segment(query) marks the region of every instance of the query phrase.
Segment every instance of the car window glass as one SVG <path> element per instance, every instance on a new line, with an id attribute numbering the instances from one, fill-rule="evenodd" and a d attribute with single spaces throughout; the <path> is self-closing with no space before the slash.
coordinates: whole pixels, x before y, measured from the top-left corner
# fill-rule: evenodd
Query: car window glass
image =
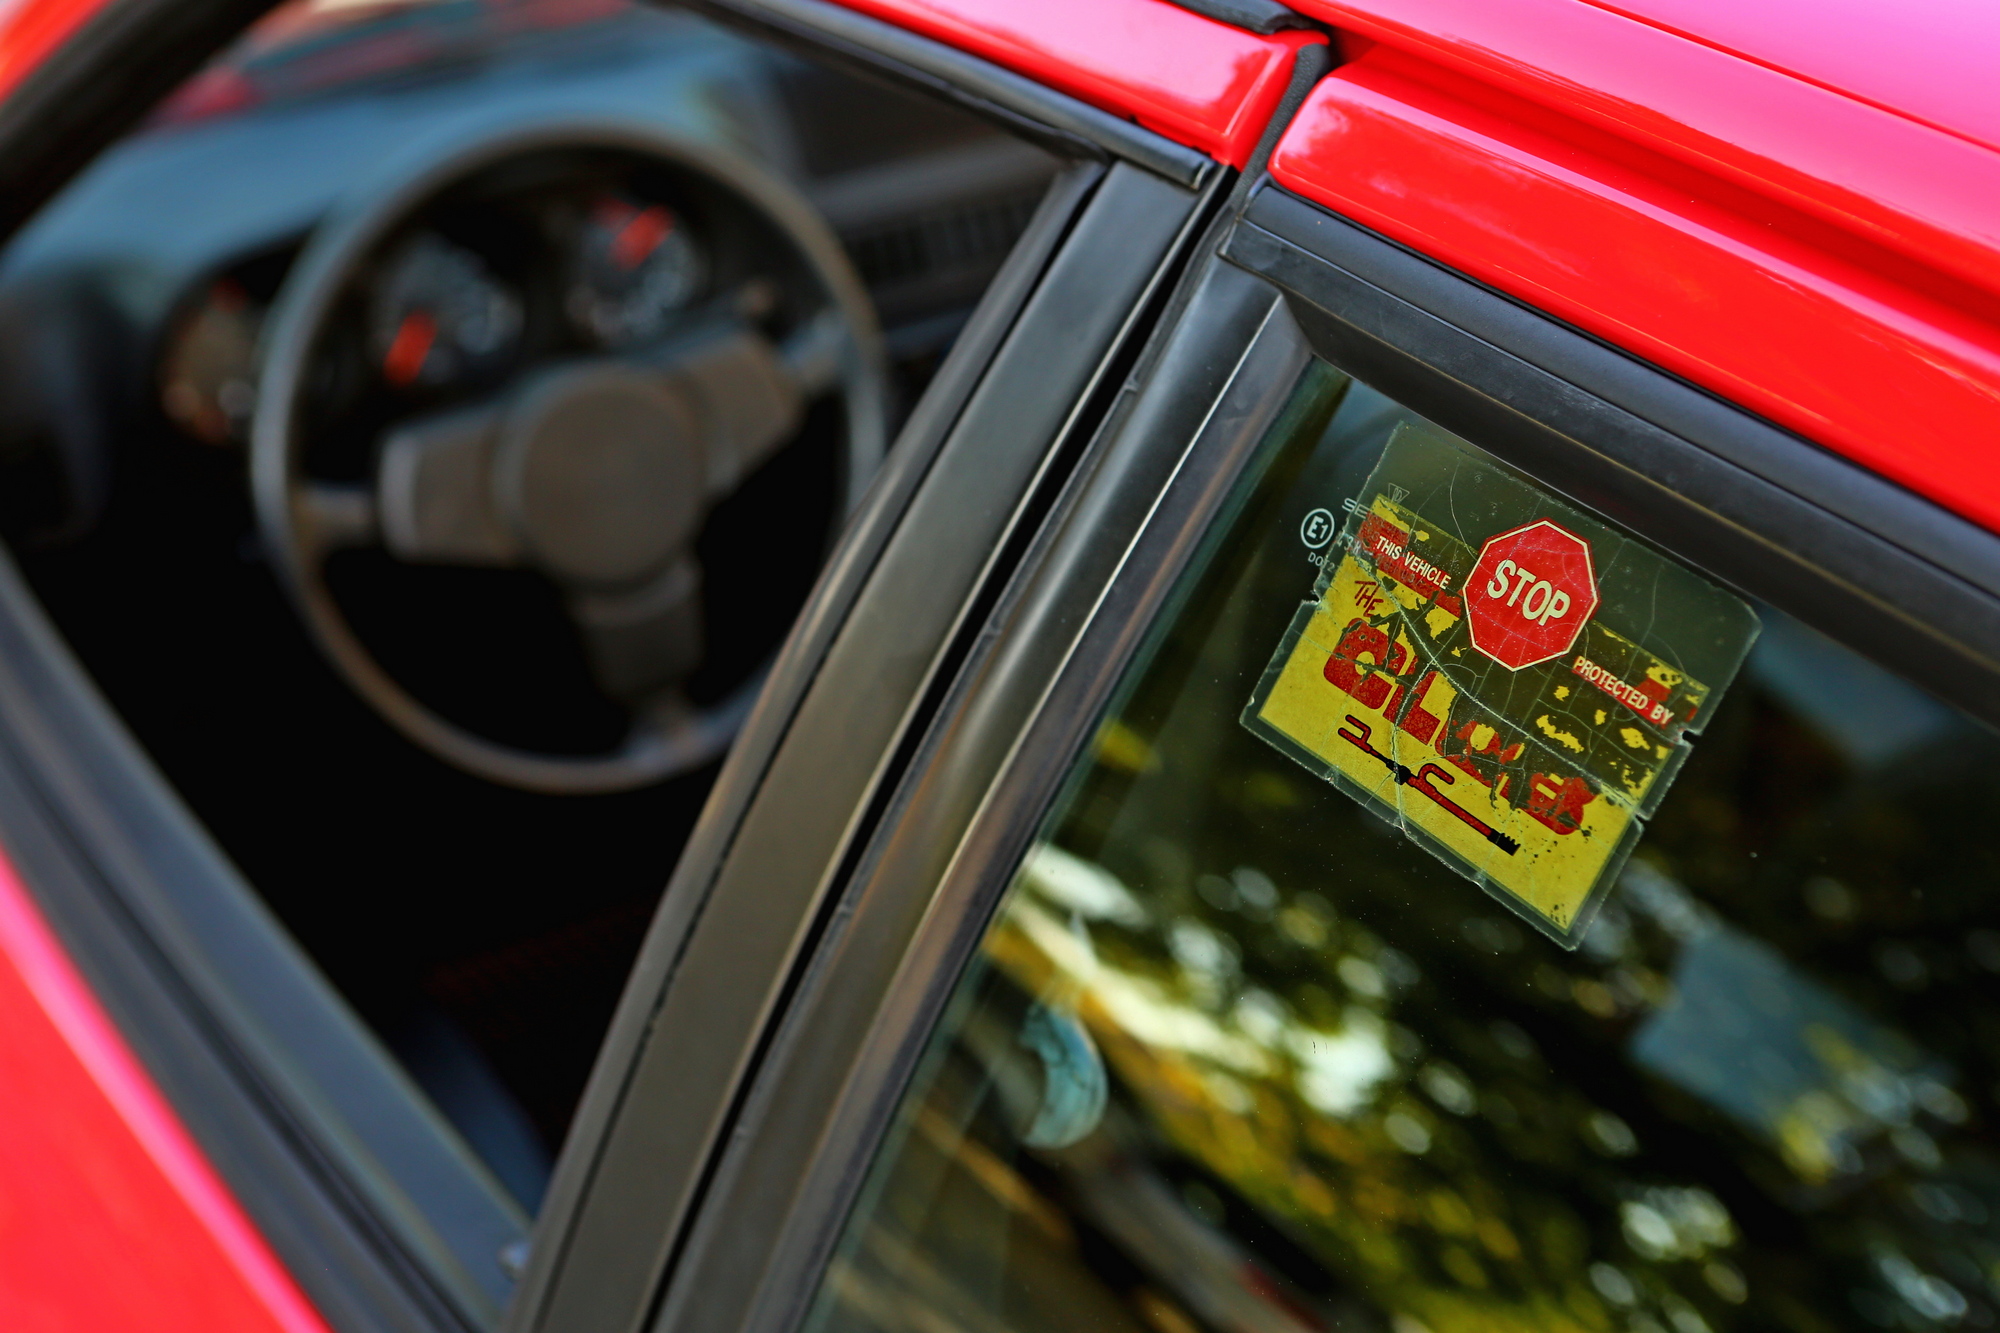
<path id="1" fill-rule="evenodd" d="M 1397 430 L 1438 431 L 1404 406 L 1322 364 L 1309 373 L 1072 771 L 946 1009 L 845 1230 L 810 1317 L 811 1333 L 932 1329 L 1429 1330 L 1934 1328 L 1991 1325 L 2000 1275 L 2000 1168 L 1988 1139 L 2000 1038 L 1994 848 L 1984 838 L 2000 810 L 1995 738 L 1984 728 L 1771 607 L 1755 608 L 1762 632 L 1574 949 L 1566 949 L 1403 832 L 1239 722 L 1298 606 L 1318 584 L 1344 501 L 1356 501 Z"/>
<path id="2" fill-rule="evenodd" d="M 537 1204 L 645 930 L 733 737 L 896 426 L 921 394 L 1044 196 L 1056 159 L 967 112 L 752 40 L 683 9 L 610 0 L 292 0 L 277 7 L 90 166 L 0 253 L 0 530 L 64 638 L 187 807 L 338 993 L 527 1212 Z M 253 497 L 253 436 L 275 332 L 326 236 L 410 190 L 406 208 L 352 256 L 297 377 L 295 480 L 348 496 L 349 536 L 323 553 L 323 598 L 302 595 L 288 544 Z M 413 709 L 492 746 L 570 766 L 631 753 L 652 766 L 567 790 L 459 761 L 405 724 Z M 378 671 L 358 676 L 310 611 L 329 604 Z M 386 707 L 367 680 L 390 681 L 402 700 Z M 286 1014 L 262 1013 L 284 1045 Z"/>

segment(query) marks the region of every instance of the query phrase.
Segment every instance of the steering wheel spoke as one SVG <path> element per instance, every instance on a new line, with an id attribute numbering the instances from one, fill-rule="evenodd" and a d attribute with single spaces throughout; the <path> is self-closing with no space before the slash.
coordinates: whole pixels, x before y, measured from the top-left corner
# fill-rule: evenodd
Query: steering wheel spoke
<path id="1" fill-rule="evenodd" d="M 824 308 L 806 320 L 783 342 L 780 353 L 785 368 L 803 398 L 809 401 L 836 388 L 841 382 L 852 346 L 852 334 L 836 309 Z"/>
<path id="2" fill-rule="evenodd" d="M 656 364 L 670 390 L 684 396 L 700 421 L 705 463 L 707 499 L 711 502 L 732 492 L 791 436 L 801 423 L 809 391 L 788 360 L 770 341 L 751 328 L 733 322 L 711 328 L 667 348 Z"/>
<path id="3" fill-rule="evenodd" d="M 378 510 L 373 493 L 365 486 L 312 482 L 300 487 L 295 494 L 294 523 L 299 547 L 317 563 L 336 550 L 374 545 L 379 536 Z"/>
<path id="4" fill-rule="evenodd" d="M 633 707 L 633 726 L 620 755 L 621 762 L 649 771 L 687 772 L 723 755 L 752 707 L 762 678 L 754 678 L 722 702 L 707 706 L 697 705 L 676 685 L 665 686 Z"/>
<path id="5" fill-rule="evenodd" d="M 700 663 L 704 649 L 700 569 L 691 554 L 680 554 L 661 574 L 636 589 L 614 592 L 591 590 L 571 593 L 570 612 L 580 631 L 598 685 L 610 696 L 633 705 L 672 692 Z"/>
<path id="6" fill-rule="evenodd" d="M 500 406 L 484 405 L 407 421 L 395 429 L 383 442 L 377 476 L 381 533 L 385 547 L 395 556 L 411 562 L 508 567 L 521 561 L 521 544 L 499 510 L 493 482 L 494 454 L 503 416 Z"/>

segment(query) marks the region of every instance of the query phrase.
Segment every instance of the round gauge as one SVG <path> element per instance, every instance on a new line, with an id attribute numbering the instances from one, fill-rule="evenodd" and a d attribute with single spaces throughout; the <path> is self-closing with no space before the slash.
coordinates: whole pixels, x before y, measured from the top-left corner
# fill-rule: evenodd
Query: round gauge
<path id="1" fill-rule="evenodd" d="M 255 405 L 256 343 L 263 311 L 237 282 L 227 277 L 214 282 L 199 301 L 176 325 L 160 364 L 161 404 L 167 416 L 194 437 L 208 444 L 225 445 L 242 442 Z"/>
<path id="2" fill-rule="evenodd" d="M 396 250 L 374 290 L 370 326 L 372 355 L 384 379 L 395 387 L 435 387 L 479 378 L 505 366 L 518 346 L 525 318 L 521 299 L 496 278 L 478 255 L 431 233 L 421 233 Z"/>
<path id="3" fill-rule="evenodd" d="M 584 331 L 606 347 L 623 348 L 649 341 L 665 332 L 675 314 L 697 296 L 704 276 L 704 258 L 680 215 L 662 204 L 644 205 L 618 195 L 605 195 L 593 202 L 578 235 L 568 298 L 569 314 Z"/>

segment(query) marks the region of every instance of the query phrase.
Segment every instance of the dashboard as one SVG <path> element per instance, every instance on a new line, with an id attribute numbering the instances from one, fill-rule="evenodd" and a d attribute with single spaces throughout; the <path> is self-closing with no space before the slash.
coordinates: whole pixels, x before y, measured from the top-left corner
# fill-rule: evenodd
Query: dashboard
<path id="1" fill-rule="evenodd" d="M 496 384 L 533 358 L 570 352 L 627 351 L 657 340 L 727 286 L 730 302 L 749 311 L 777 299 L 768 284 L 742 286 L 740 259 L 670 182 L 626 163 L 573 163 L 547 180 L 504 182 L 504 197 L 460 195 L 407 226 L 372 267 L 345 346 L 349 374 L 323 387 L 319 410 L 338 414 L 367 388 L 381 390 L 410 405 L 446 400 Z M 230 266 L 193 291 L 167 325 L 157 369 L 161 413 L 191 438 L 217 446 L 243 446 L 256 403 L 260 333 L 270 301 L 269 261 L 260 256 Z"/>

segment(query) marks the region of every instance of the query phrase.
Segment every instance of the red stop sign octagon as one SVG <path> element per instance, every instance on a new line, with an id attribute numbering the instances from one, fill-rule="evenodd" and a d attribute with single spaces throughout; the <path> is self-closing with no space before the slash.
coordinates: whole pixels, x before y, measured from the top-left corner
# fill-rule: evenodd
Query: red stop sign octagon
<path id="1" fill-rule="evenodd" d="M 1465 583 L 1465 603 L 1472 643 L 1479 652 L 1513 671 L 1542 662 L 1567 652 L 1599 603 L 1588 542 L 1544 518 L 1487 540 Z"/>

